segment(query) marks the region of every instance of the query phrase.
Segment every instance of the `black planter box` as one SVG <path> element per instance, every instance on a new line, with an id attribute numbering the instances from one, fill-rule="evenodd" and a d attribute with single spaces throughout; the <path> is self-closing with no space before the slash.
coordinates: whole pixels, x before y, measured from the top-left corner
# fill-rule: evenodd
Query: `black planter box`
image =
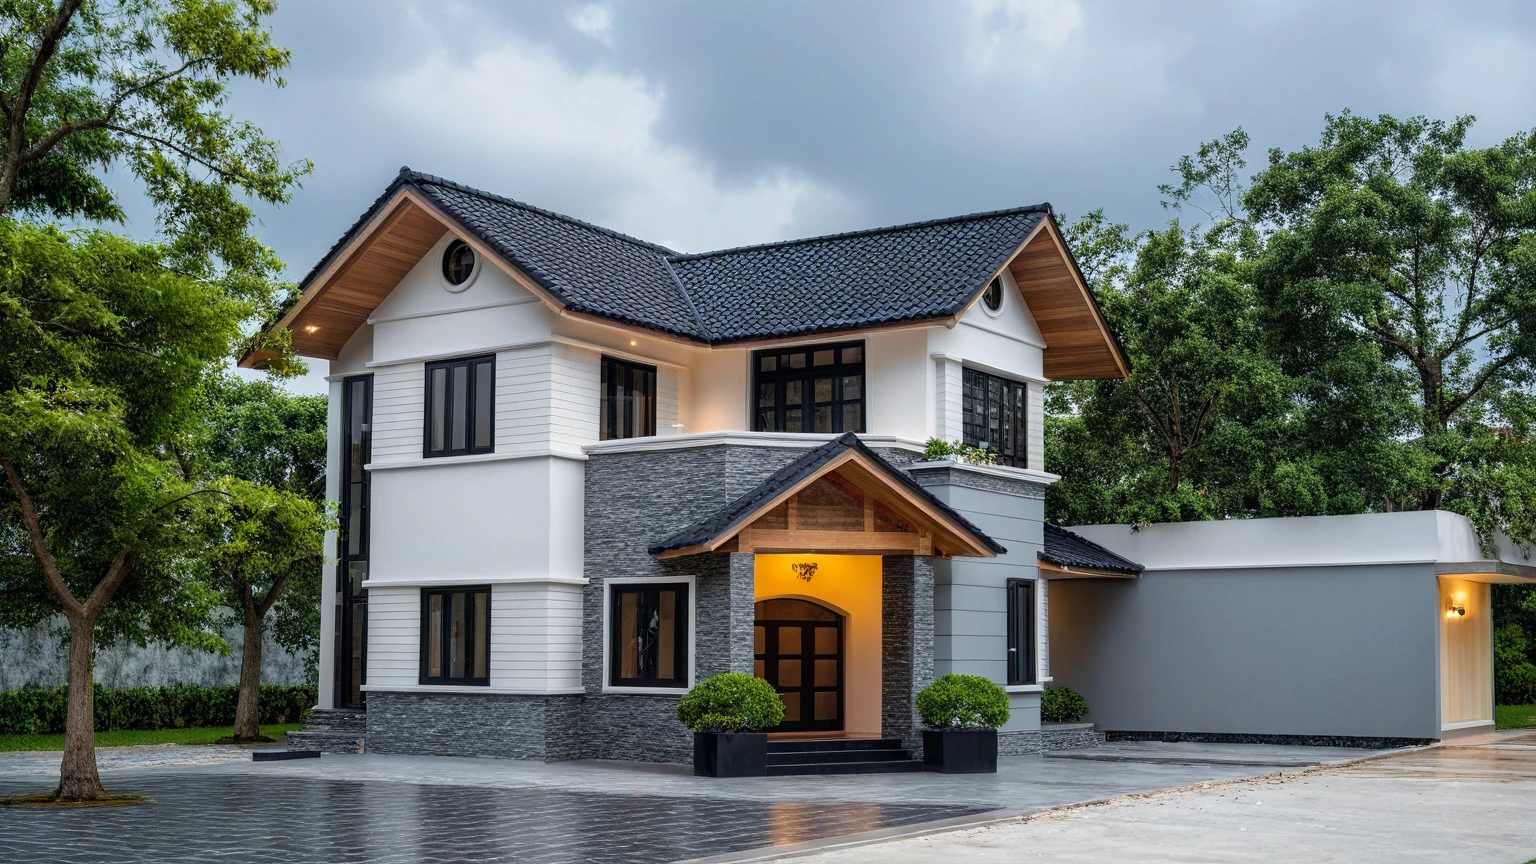
<path id="1" fill-rule="evenodd" d="M 706 732 L 695 732 L 693 762 L 695 776 L 724 777 L 760 777 L 766 775 L 767 752 L 767 734 L 759 732 L 718 733 Z"/>
<path id="2" fill-rule="evenodd" d="M 924 770 L 949 774 L 997 773 L 997 733 L 995 729 L 923 731 Z"/>

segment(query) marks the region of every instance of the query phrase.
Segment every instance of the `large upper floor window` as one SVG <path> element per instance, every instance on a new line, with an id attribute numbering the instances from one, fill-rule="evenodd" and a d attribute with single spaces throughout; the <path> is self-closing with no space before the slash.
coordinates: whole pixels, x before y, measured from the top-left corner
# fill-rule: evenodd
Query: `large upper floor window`
<path id="1" fill-rule="evenodd" d="M 422 638 L 420 684 L 488 685 L 490 589 L 486 587 L 456 588 L 422 589 Z"/>
<path id="2" fill-rule="evenodd" d="M 999 463 L 1016 467 L 1027 467 L 1027 419 L 1028 393 L 1026 384 L 970 369 L 963 369 L 963 435 L 965 443 L 988 450 L 996 454 Z"/>
<path id="3" fill-rule="evenodd" d="M 494 402 L 495 356 L 487 355 L 429 363 L 426 367 L 424 456 L 431 457 L 489 453 L 494 451 Z"/>
<path id="4" fill-rule="evenodd" d="M 753 355 L 754 431 L 835 433 L 865 431 L 866 414 L 864 344 L 853 342 L 756 351 Z"/>
<path id="5" fill-rule="evenodd" d="M 601 362 L 600 439 L 607 440 L 651 436 L 656 435 L 656 392 L 657 372 L 655 367 L 632 363 L 604 356 Z"/>
<path id="6" fill-rule="evenodd" d="M 1026 685 L 1036 683 L 1036 605 L 1035 596 L 1036 584 L 1035 580 L 1012 579 L 1007 581 L 1007 683 L 1011 685 Z"/>
<path id="7" fill-rule="evenodd" d="M 645 583 L 610 584 L 609 635 L 609 686 L 634 687 L 683 688 L 688 687 L 688 621 L 690 614 L 687 583 Z"/>

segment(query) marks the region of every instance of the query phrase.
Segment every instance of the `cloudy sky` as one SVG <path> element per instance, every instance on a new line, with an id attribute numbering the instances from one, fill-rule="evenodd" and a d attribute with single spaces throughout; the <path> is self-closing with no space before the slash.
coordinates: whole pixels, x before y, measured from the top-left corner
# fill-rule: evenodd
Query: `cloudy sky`
<path id="1" fill-rule="evenodd" d="M 1156 188 L 1178 156 L 1239 125 L 1252 134 L 1255 165 L 1268 147 L 1296 148 L 1315 140 L 1326 112 L 1477 115 L 1476 143 L 1490 143 L 1536 125 L 1536 4 L 1521 2 L 1322 2 L 1318 0 L 777 0 L 532 2 L 286 1 L 271 22 L 277 39 L 295 52 L 286 90 L 241 86 L 231 107 L 282 141 L 289 155 L 313 159 L 316 171 L 288 207 L 263 212 L 263 234 L 300 277 L 405 165 L 586 219 L 688 252 L 1048 201 L 1069 216 L 1102 206 L 1111 217 L 1144 229 L 1165 220 Z"/>

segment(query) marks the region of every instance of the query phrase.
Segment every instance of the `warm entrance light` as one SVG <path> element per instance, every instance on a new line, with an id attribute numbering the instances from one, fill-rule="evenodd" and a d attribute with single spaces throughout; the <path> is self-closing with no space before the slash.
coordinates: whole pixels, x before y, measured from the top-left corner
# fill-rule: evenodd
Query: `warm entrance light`
<path id="1" fill-rule="evenodd" d="M 1466 615 L 1465 606 L 1457 603 L 1454 599 L 1448 599 L 1447 604 L 1447 609 L 1446 614 L 1448 618 L 1452 618 Z"/>
<path id="2" fill-rule="evenodd" d="M 316 325 L 307 325 L 302 329 L 308 334 L 313 334 L 317 332 L 320 328 Z"/>
<path id="3" fill-rule="evenodd" d="M 814 576 L 818 568 L 818 564 L 814 562 L 797 562 L 791 564 L 791 568 L 797 577 L 804 581 L 809 582 Z"/>

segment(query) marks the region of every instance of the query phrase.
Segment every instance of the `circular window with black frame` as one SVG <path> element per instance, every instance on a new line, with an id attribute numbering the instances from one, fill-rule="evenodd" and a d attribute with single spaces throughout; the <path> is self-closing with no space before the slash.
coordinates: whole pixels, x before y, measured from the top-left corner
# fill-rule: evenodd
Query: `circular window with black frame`
<path id="1" fill-rule="evenodd" d="M 1003 285 L 1000 275 L 991 281 L 982 296 L 983 305 L 991 312 L 996 313 L 1000 311 L 1003 303 Z"/>
<path id="2" fill-rule="evenodd" d="M 473 249 L 461 239 L 454 239 L 444 250 L 442 258 L 442 274 L 451 290 L 461 290 L 467 286 L 475 271 L 476 263 L 476 255 Z"/>

